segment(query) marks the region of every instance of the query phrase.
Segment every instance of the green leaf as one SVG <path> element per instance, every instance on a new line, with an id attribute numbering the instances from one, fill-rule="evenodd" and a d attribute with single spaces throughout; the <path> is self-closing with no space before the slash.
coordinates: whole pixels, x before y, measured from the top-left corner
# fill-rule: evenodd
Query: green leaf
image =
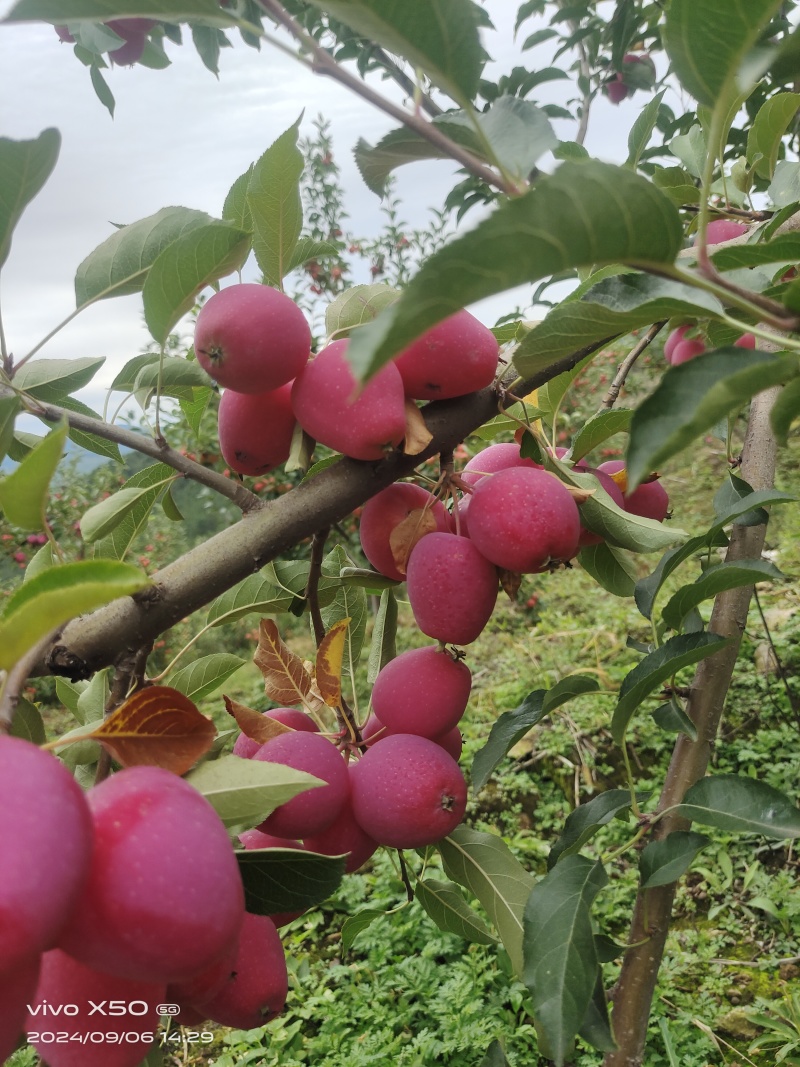
<path id="1" fill-rule="evenodd" d="M 465 104 L 473 100 L 477 92 L 485 57 L 478 33 L 480 14 L 471 0 L 428 0 L 424 3 L 410 3 L 406 0 L 311 0 L 312 4 L 334 18 L 343 22 L 358 34 L 372 41 L 424 71 L 435 85 L 460 103 Z"/>
<path id="2" fill-rule="evenodd" d="M 299 119 L 270 146 L 253 166 L 247 190 L 247 204 L 251 214 L 253 226 L 253 249 L 266 284 L 279 288 L 289 268 L 289 262 L 302 230 L 303 214 L 300 193 L 300 184 L 304 163 L 303 156 L 297 146 Z"/>
<path id="3" fill-rule="evenodd" d="M 729 644 L 730 640 L 711 633 L 700 632 L 675 636 L 644 658 L 623 680 L 611 724 L 612 737 L 619 745 L 623 740 L 630 720 L 634 712 L 648 696 L 681 669 L 714 654 Z"/>
<path id="4" fill-rule="evenodd" d="M 514 364 L 520 374 L 526 377 L 550 365 L 561 357 L 661 320 L 680 315 L 702 317 L 721 314 L 724 309 L 719 301 L 695 288 L 674 281 L 636 273 L 627 273 L 604 279 L 591 286 L 578 300 L 569 300 L 555 307 L 541 323 L 528 333 L 514 352 Z"/>
<path id="5" fill-rule="evenodd" d="M 225 199 L 221 213 L 221 217 L 241 230 L 252 233 L 253 227 L 252 215 L 247 200 L 247 193 L 253 170 L 255 164 L 251 164 L 243 174 L 238 177 L 231 187 Z"/>
<path id="6" fill-rule="evenodd" d="M 771 386 L 788 382 L 798 375 L 797 358 L 732 347 L 701 354 L 691 361 L 668 369 L 651 395 L 637 408 L 632 419 L 627 457 L 628 485 L 631 492 L 651 472 L 688 446 L 698 437 L 714 427 L 719 420 L 738 410 L 755 395 Z"/>
<path id="7" fill-rule="evenodd" d="M 668 884 L 678 880 L 688 869 L 698 852 L 711 842 L 705 835 L 693 832 L 673 831 L 664 840 L 651 842 L 643 850 L 640 856 L 639 865 L 641 888 L 645 889 Z"/>
<path id="8" fill-rule="evenodd" d="M 98 435 L 71 427 L 68 431 L 69 439 L 87 451 L 122 464 L 123 460 L 117 444 Z M 71 412 L 75 412 L 96 420 L 99 426 L 103 425 L 101 418 L 95 411 L 73 397 L 69 396 L 60 399 L 60 406 Z"/>
<path id="9" fill-rule="evenodd" d="M 786 233 L 768 241 L 750 244 L 740 244 L 721 248 L 715 252 L 712 246 L 709 250 L 712 261 L 718 269 L 724 271 L 747 268 L 775 263 L 787 263 L 800 260 L 800 233 Z"/>
<path id="10" fill-rule="evenodd" d="M 35 197 L 44 185 L 55 167 L 58 158 L 61 140 L 60 132 L 53 128 L 47 128 L 34 140 L 15 141 L 4 137 L 0 139 L 0 268 L 6 262 L 11 246 L 13 232 L 25 208 Z"/>
<path id="11" fill-rule="evenodd" d="M 732 506 L 737 506 L 740 502 L 753 494 L 754 490 L 746 481 L 729 472 L 713 499 L 714 512 L 717 516 L 726 514 Z M 748 511 L 737 519 L 737 525 L 751 526 L 756 525 L 766 525 L 769 519 L 769 515 L 764 508 L 755 508 Z"/>
<path id="12" fill-rule="evenodd" d="M 785 576 L 771 563 L 766 560 L 756 559 L 731 562 L 721 562 L 705 570 L 693 583 L 682 587 L 669 599 L 662 612 L 662 618 L 668 627 L 679 630 L 685 617 L 702 602 L 712 598 L 722 591 L 753 585 L 760 581 L 775 580 L 784 580 Z"/>
<path id="13" fill-rule="evenodd" d="M 362 178 L 369 189 L 378 196 L 384 197 L 387 181 L 393 171 L 401 166 L 418 161 L 451 158 L 445 149 L 436 145 L 408 127 L 402 127 L 391 131 L 373 146 L 360 137 L 354 150 L 355 160 Z M 483 156 L 482 146 L 478 149 L 478 139 L 474 130 L 469 122 L 458 121 L 464 118 L 464 112 L 455 112 L 435 117 L 431 122 L 453 141 Z"/>
<path id="14" fill-rule="evenodd" d="M 249 577 L 213 601 L 209 607 L 207 618 L 207 624 L 221 625 L 232 622 L 253 613 L 265 615 L 287 612 L 296 595 L 277 588 L 274 583 L 257 573 Z"/>
<path id="15" fill-rule="evenodd" d="M 204 66 L 212 73 L 218 76 L 219 72 L 220 39 L 222 33 L 217 28 L 200 24 L 191 25 L 192 41 Z"/>
<path id="16" fill-rule="evenodd" d="M 545 466 L 558 472 L 559 476 L 569 485 L 591 490 L 593 495 L 580 505 L 581 522 L 592 531 L 601 535 L 610 545 L 638 552 L 655 551 L 687 536 L 683 530 L 627 512 L 616 504 L 592 473 L 575 473 L 554 457 L 545 457 Z"/>
<path id="17" fill-rule="evenodd" d="M 655 128 L 662 100 L 666 90 L 663 90 L 652 98 L 642 110 L 636 120 L 628 137 L 628 157 L 625 163 L 635 170 Z"/>
<path id="18" fill-rule="evenodd" d="M 112 119 L 114 116 L 116 104 L 115 98 L 97 63 L 93 63 L 90 67 L 90 78 L 92 86 L 98 99 L 101 103 L 108 111 Z"/>
<path id="19" fill-rule="evenodd" d="M 503 840 L 495 835 L 472 830 L 462 825 L 450 835 L 436 845 L 440 852 L 447 877 L 470 890 L 481 904 L 501 939 L 516 973 L 521 976 L 523 966 L 522 951 L 523 913 L 534 880 L 512 854 Z"/>
<path id="20" fill-rule="evenodd" d="M 660 728 L 673 733 L 682 732 L 693 741 L 697 740 L 697 730 L 692 720 L 680 706 L 674 700 L 659 707 L 652 712 L 652 718 Z"/>
<path id="21" fill-rule="evenodd" d="M 571 1052 L 575 1038 L 583 1022 L 593 994 L 598 967 L 590 910 L 597 893 L 608 883 L 602 864 L 577 855 L 567 857 L 534 886 L 525 909 L 525 957 L 524 982 L 531 992 L 534 1017 L 546 1040 L 548 1055 L 561 1067 Z"/>
<path id="22" fill-rule="evenodd" d="M 139 369 L 132 389 L 143 409 L 147 407 L 151 397 L 157 389 L 161 395 L 181 397 L 193 395 L 192 390 L 199 388 L 208 388 L 209 377 L 197 362 L 181 357 L 163 355 L 160 359 L 145 364 Z"/>
<path id="23" fill-rule="evenodd" d="M 694 124 L 687 133 L 675 136 L 669 144 L 669 147 L 673 153 L 684 165 L 691 175 L 698 179 L 702 178 L 708 153 L 708 149 L 705 132 L 700 125 Z"/>
<path id="24" fill-rule="evenodd" d="M 339 338 L 347 336 L 355 327 L 374 320 L 380 311 L 394 303 L 400 296 L 400 291 L 382 283 L 355 285 L 338 295 L 328 306 L 325 313 L 325 325 L 326 335 L 330 338 Z"/>
<path id="25" fill-rule="evenodd" d="M 179 398 L 179 404 L 183 415 L 196 437 L 200 438 L 200 432 L 203 416 L 214 394 L 214 390 L 208 386 L 192 388 L 192 400 L 183 397 Z"/>
<path id="26" fill-rule="evenodd" d="M 142 291 L 148 271 L 161 252 L 170 244 L 186 233 L 214 221 L 204 212 L 182 207 L 167 207 L 146 218 L 122 227 L 116 231 L 83 260 L 77 269 L 75 280 L 76 306 L 80 308 L 98 300 Z"/>
<path id="27" fill-rule="evenodd" d="M 96 544 L 95 553 L 97 557 L 123 559 L 139 534 L 146 526 L 150 512 L 164 488 L 175 476 L 174 469 L 165 464 L 157 463 L 144 468 L 132 476 L 125 484 L 122 491 L 142 489 L 142 493 L 117 520 L 109 535 Z M 114 500 L 114 496 L 107 499 Z M 81 526 L 82 534 L 84 522 Z"/>
<path id="28" fill-rule="evenodd" d="M 14 385 L 37 399 L 49 403 L 59 403 L 68 395 L 86 386 L 105 363 L 105 357 L 86 357 L 77 359 L 38 359 L 28 362 L 15 373 Z"/>
<path id="29" fill-rule="evenodd" d="M 629 597 L 634 595 L 637 576 L 636 566 L 623 550 L 602 542 L 582 548 L 577 558 L 579 563 L 605 590 L 618 597 Z"/>
<path id="30" fill-rule="evenodd" d="M 45 727 L 41 714 L 36 706 L 24 697 L 19 696 L 10 730 L 10 736 L 26 740 L 38 746 L 43 744 L 47 741 Z"/>
<path id="31" fill-rule="evenodd" d="M 760 108 L 748 131 L 746 159 L 760 177 L 771 180 L 774 173 L 782 138 L 795 117 L 800 106 L 800 93 L 782 92 L 770 97 Z"/>
<path id="32" fill-rule="evenodd" d="M 700 191 L 693 181 L 692 175 L 682 168 L 676 166 L 665 168 L 656 166 L 652 176 L 653 182 L 660 189 L 677 205 L 691 205 L 699 203 L 700 197 Z"/>
<path id="33" fill-rule="evenodd" d="M 344 874 L 346 856 L 331 857 L 293 849 L 246 850 L 236 854 L 245 894 L 245 906 L 247 911 L 254 914 L 270 914 L 309 908 L 324 901 L 338 888 Z"/>
<path id="34" fill-rule="evenodd" d="M 346 618 L 351 618 L 346 632 L 343 660 L 343 670 L 355 681 L 360 654 L 365 638 L 368 609 L 366 592 L 362 587 L 348 583 L 341 583 L 331 602 L 320 609 L 326 631 L 330 630 L 336 623 Z M 338 576 L 343 568 L 348 567 L 350 563 L 343 548 L 337 545 L 324 561 L 322 567 L 322 574 L 334 578 Z"/>
<path id="35" fill-rule="evenodd" d="M 84 541 L 91 543 L 106 537 L 136 508 L 141 511 L 140 505 L 150 501 L 148 511 L 155 499 L 149 487 L 128 487 L 120 489 L 116 493 L 88 509 L 80 520 L 81 534 Z M 157 487 L 162 488 L 167 479 Z"/>
<path id="36" fill-rule="evenodd" d="M 359 934 L 366 929 L 376 920 L 386 915 L 385 911 L 370 909 L 362 909 L 345 919 L 341 929 L 341 942 L 343 951 L 348 951 Z"/>
<path id="37" fill-rule="evenodd" d="M 15 420 L 21 410 L 21 406 L 18 396 L 11 394 L 0 396 L 0 462 L 4 458 L 12 444 L 14 436 Z"/>
<path id="38" fill-rule="evenodd" d="M 589 418 L 578 431 L 573 439 L 570 451 L 570 458 L 576 462 L 584 457 L 602 443 L 618 433 L 627 431 L 633 414 L 632 410 L 622 409 L 612 409 L 597 413 Z"/>
<path id="39" fill-rule="evenodd" d="M 499 1039 L 494 1039 L 487 1050 L 486 1054 L 479 1067 L 509 1067 L 509 1063 Z"/>
<path id="40" fill-rule="evenodd" d="M 278 807 L 301 793 L 324 784 L 321 780 L 309 774 L 286 766 L 254 760 L 242 760 L 239 756 L 227 755 L 215 760 L 206 761 L 186 776 L 186 780 L 207 799 L 226 826 L 253 826 L 259 824 Z"/>
<path id="41" fill-rule="evenodd" d="M 198 293 L 206 286 L 241 268 L 250 250 L 250 234 L 222 221 L 215 220 L 183 234 L 164 248 L 151 265 L 142 290 L 145 320 L 152 336 L 162 347 L 177 323 L 194 304 Z"/>
<path id="42" fill-rule="evenodd" d="M 727 0 L 671 0 L 662 32 L 662 38 L 674 72 L 684 87 L 698 102 L 713 108 L 719 99 L 726 96 L 749 49 L 756 43 L 761 31 L 781 5 L 781 0 L 749 0 L 745 3 L 732 4 Z"/>
<path id="43" fill-rule="evenodd" d="M 86 724 L 102 720 L 107 706 L 110 693 L 109 668 L 96 673 L 78 696 L 76 712 L 76 716 L 82 723 Z"/>
<path id="44" fill-rule="evenodd" d="M 583 1021 L 579 1030 L 579 1036 L 599 1051 L 612 1051 L 617 1048 L 611 1026 L 608 1008 L 608 1001 L 603 982 L 602 969 L 598 964 L 593 992 Z M 597 949 L 597 935 L 594 942 Z"/>
<path id="45" fill-rule="evenodd" d="M 779 209 L 792 206 L 800 201 L 800 163 L 788 160 L 780 160 L 776 165 L 773 179 L 767 191 L 774 206 Z"/>
<path id="46" fill-rule="evenodd" d="M 789 435 L 792 425 L 800 414 L 800 379 L 795 379 L 784 387 L 777 398 L 770 415 L 771 425 L 779 444 L 787 446 Z"/>
<path id="47" fill-rule="evenodd" d="M 691 539 L 684 544 L 665 553 L 655 570 L 647 577 L 636 583 L 635 596 L 637 607 L 645 618 L 651 618 L 653 606 L 657 595 L 663 584 L 669 576 L 679 565 L 696 553 L 727 541 L 721 533 L 723 527 L 743 516 L 763 506 L 778 503 L 790 502 L 795 499 L 792 495 L 775 490 L 760 490 L 740 498 L 718 513 L 716 521 L 705 534 Z"/>
<path id="48" fill-rule="evenodd" d="M 567 817 L 560 837 L 551 849 L 547 859 L 548 870 L 565 857 L 578 853 L 585 843 L 591 839 L 601 827 L 609 823 L 621 813 L 627 811 L 631 805 L 631 795 L 628 789 L 611 789 L 578 806 Z"/>
<path id="49" fill-rule="evenodd" d="M 397 599 L 392 588 L 382 590 L 378 611 L 374 622 L 369 654 L 367 674 L 367 680 L 370 685 L 374 683 L 381 669 L 396 656 L 396 637 L 398 613 Z"/>
<path id="50" fill-rule="evenodd" d="M 216 0 L 132 0 L 121 6 L 118 0 L 18 0 L 2 22 L 44 21 L 59 24 L 86 21 L 106 21 L 122 14 L 139 17 L 153 17 L 171 22 L 175 22 L 198 18 L 222 24 L 229 24 L 236 20 L 221 8 Z"/>
<path id="51" fill-rule="evenodd" d="M 596 678 L 583 675 L 572 675 L 560 680 L 551 690 L 537 690 L 530 693 L 518 707 L 501 715 L 492 726 L 487 742 L 475 755 L 471 769 L 472 792 L 477 793 L 482 789 L 498 765 L 516 743 L 547 715 L 567 701 L 582 694 L 596 691 L 599 687 Z"/>
<path id="52" fill-rule="evenodd" d="M 494 944 L 497 940 L 477 913 L 463 898 L 460 888 L 452 882 L 444 882 L 428 878 L 417 882 L 414 891 L 415 897 L 427 913 L 441 930 L 455 934 L 469 942 L 483 944 Z"/>
<path id="53" fill-rule="evenodd" d="M 675 809 L 677 814 L 690 820 L 728 832 L 757 834 L 768 838 L 781 840 L 800 837 L 800 810 L 784 794 L 763 782 L 745 776 L 718 775 L 702 779 L 689 789 L 682 803 Z"/>
<path id="54" fill-rule="evenodd" d="M 40 573 L 56 565 L 60 562 L 54 552 L 52 544 L 48 541 L 32 557 L 25 570 L 23 581 L 28 581 Z"/>
<path id="55" fill-rule="evenodd" d="M 122 596 L 132 595 L 151 585 L 150 579 L 139 570 L 126 564 L 110 561 L 82 561 L 63 565 L 44 571 L 18 588 L 6 602 L 0 621 L 0 669 L 9 669 L 27 651 L 52 630 L 71 619 Z"/>
<path id="56" fill-rule="evenodd" d="M 479 299 L 572 267 L 621 262 L 642 266 L 671 264 L 682 244 L 682 228 L 676 208 L 650 182 L 626 169 L 594 161 L 563 163 L 553 175 L 541 179 L 526 195 L 503 201 L 489 217 L 430 257 L 404 290 L 400 300 L 374 322 L 353 334 L 348 357 L 361 376 L 366 378 L 432 325 Z"/>
<path id="57" fill-rule="evenodd" d="M 45 437 L 22 461 L 15 471 L 0 480 L 0 505 L 9 523 L 20 528 L 30 530 L 40 530 L 44 528 L 46 507 L 50 483 L 63 453 L 67 435 L 67 426 L 65 422 Z"/>
<path id="58" fill-rule="evenodd" d="M 246 661 L 229 653 L 216 653 L 203 657 L 170 675 L 168 684 L 197 703 L 210 695 L 222 686 Z"/>
<path id="59" fill-rule="evenodd" d="M 498 165 L 518 180 L 526 180 L 541 155 L 557 146 L 558 140 L 545 113 L 529 101 L 506 94 L 494 101 L 486 112 L 476 112 L 473 119 L 480 129 L 480 135 L 466 112 L 449 112 L 433 119 L 433 124 L 455 142 L 467 148 L 475 155 Z M 451 158 L 446 151 L 407 127 L 402 127 L 384 136 L 374 147 L 360 138 L 354 153 L 361 174 L 369 188 L 379 196 L 385 195 L 387 178 L 399 166 L 421 160 Z"/>
<path id="60" fill-rule="evenodd" d="M 288 260 L 286 267 L 287 274 L 294 270 L 298 269 L 311 260 L 328 257 L 339 257 L 339 250 L 332 243 L 314 240 L 310 237 L 306 236 L 299 238 Z"/>

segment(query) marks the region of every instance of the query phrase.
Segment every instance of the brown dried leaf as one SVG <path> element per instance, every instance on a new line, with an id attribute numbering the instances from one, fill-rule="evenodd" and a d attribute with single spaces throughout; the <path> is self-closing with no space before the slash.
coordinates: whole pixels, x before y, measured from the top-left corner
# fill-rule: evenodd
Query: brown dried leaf
<path id="1" fill-rule="evenodd" d="M 342 663 L 348 627 L 351 620 L 349 617 L 340 620 L 326 633 L 318 648 L 315 669 L 315 679 L 318 690 L 322 698 L 329 707 L 338 707 L 341 703 L 341 689 Z"/>
<path id="2" fill-rule="evenodd" d="M 249 738 L 261 744 L 284 732 L 293 732 L 291 727 L 243 705 L 223 695 L 223 699 L 228 712 L 235 720 L 243 734 Z"/>
<path id="3" fill-rule="evenodd" d="M 269 619 L 261 619 L 259 644 L 254 656 L 254 661 L 264 677 L 266 695 L 278 704 L 289 706 L 305 702 L 311 686 L 311 675 L 305 668 L 302 660 L 285 645 L 274 622 Z"/>
<path id="4" fill-rule="evenodd" d="M 428 429 L 421 411 L 413 400 L 407 398 L 405 402 L 406 426 L 406 433 L 403 448 L 403 452 L 408 455 L 417 455 L 425 449 L 433 438 L 432 434 Z"/>
<path id="5" fill-rule="evenodd" d="M 126 701 L 91 734 L 85 735 L 82 739 L 92 738 L 100 742 L 123 767 L 143 765 L 157 766 L 182 776 L 204 755 L 211 749 L 217 734 L 215 724 L 200 712 L 192 701 L 178 690 L 164 686 L 149 686 L 138 691 Z"/>
<path id="6" fill-rule="evenodd" d="M 501 587 L 512 602 L 516 601 L 522 580 L 522 574 L 500 568 L 497 569 Z"/>
<path id="7" fill-rule="evenodd" d="M 401 574 L 405 574 L 408 559 L 412 550 L 420 539 L 427 534 L 436 531 L 437 527 L 436 521 L 431 508 L 413 509 L 391 532 L 389 540 L 390 546 L 396 567 Z"/>

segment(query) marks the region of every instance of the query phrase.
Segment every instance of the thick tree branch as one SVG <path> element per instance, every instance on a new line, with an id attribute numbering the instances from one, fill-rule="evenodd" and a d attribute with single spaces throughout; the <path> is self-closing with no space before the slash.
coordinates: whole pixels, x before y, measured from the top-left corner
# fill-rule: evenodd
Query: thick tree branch
<path id="1" fill-rule="evenodd" d="M 732 643 L 718 653 L 701 662 L 696 671 L 686 709 L 697 729 L 697 742 L 682 733 L 677 741 L 657 809 L 661 812 L 680 803 L 691 786 L 706 774 L 739 650 L 753 590 L 752 586 L 723 592 L 715 600 L 708 631 L 733 639 Z M 603 1067 L 641 1067 L 651 1003 L 668 933 L 677 882 L 638 893 L 628 941 L 635 946 L 626 952 L 613 999 L 613 1026 L 618 1049 L 606 1055 Z M 776 444 L 769 422 L 769 414 L 780 389 L 771 389 L 757 396 L 752 403 L 742 460 L 741 476 L 756 489 L 770 488 L 773 484 L 776 464 Z M 726 561 L 760 558 L 765 539 L 766 527 L 733 525 Z M 674 831 L 688 828 L 687 821 L 670 813 L 657 823 L 652 839 L 661 841 Z"/>
<path id="2" fill-rule="evenodd" d="M 497 392 L 494 386 L 464 397 L 431 403 L 422 411 L 433 439 L 423 453 L 411 457 L 397 451 L 377 464 L 345 459 L 251 513 L 153 575 L 155 586 L 134 597 L 121 598 L 91 614 L 67 624 L 57 642 L 52 642 L 31 673 L 54 673 L 82 679 L 115 661 L 120 654 L 138 649 L 251 574 L 322 527 L 338 522 L 364 501 L 398 479 L 409 475 L 424 460 L 455 447 L 471 432 L 497 413 Z M 568 355 L 522 383 L 526 393 L 578 364 L 597 345 Z"/>
<path id="3" fill-rule="evenodd" d="M 158 439 L 54 405 L 23 397 L 24 407 L 32 414 L 49 422 L 56 423 L 66 420 L 70 427 L 89 433 L 149 456 L 171 467 L 188 478 L 210 488 L 230 500 L 245 513 L 265 506 L 264 501 L 241 484 L 199 464 L 169 446 L 163 438 Z M 9 391 L 0 389 L 0 397 Z"/>
<path id="4" fill-rule="evenodd" d="M 509 195 L 518 195 L 525 190 L 508 182 L 476 156 L 444 134 L 440 128 L 416 114 L 394 104 L 344 68 L 299 25 L 277 0 L 258 0 L 259 4 L 270 17 L 289 31 L 292 35 L 313 57 L 312 69 L 317 73 L 331 77 L 374 106 L 418 134 L 479 179 Z"/>

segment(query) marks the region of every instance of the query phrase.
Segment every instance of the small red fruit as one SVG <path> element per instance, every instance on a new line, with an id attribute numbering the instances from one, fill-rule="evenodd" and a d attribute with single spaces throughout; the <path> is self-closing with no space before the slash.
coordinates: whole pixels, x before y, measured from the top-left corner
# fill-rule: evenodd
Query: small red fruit
<path id="1" fill-rule="evenodd" d="M 230 389 L 224 391 L 220 400 L 218 415 L 218 430 L 221 453 L 228 467 L 244 475 L 255 476 L 264 474 L 283 464 L 289 458 L 296 421 L 291 404 L 291 383 L 276 389 L 257 394 L 236 392 Z"/>
<path id="2" fill-rule="evenodd" d="M 434 843 L 453 831 L 462 819 L 466 805 L 467 787 L 458 765 L 442 747 L 429 739 L 407 734 L 396 734 L 379 741 L 362 756 L 352 769 L 352 802 L 354 816 L 364 831 L 380 844 L 396 848 L 415 848 Z"/>
<path id="3" fill-rule="evenodd" d="M 348 342 L 345 338 L 327 346 L 299 373 L 292 390 L 292 402 L 297 419 L 306 431 L 319 442 L 354 459 L 373 461 L 381 460 L 393 448 L 399 445 L 405 435 L 405 397 L 400 373 L 392 363 L 387 364 L 359 391 L 358 384 L 346 356 Z"/>
<path id="4" fill-rule="evenodd" d="M 423 537 L 414 548 L 409 559 L 407 573 L 408 597 L 419 629 L 430 638 L 463 646 L 476 640 L 491 616 L 497 598 L 498 584 L 496 569 L 468 537 L 436 532 Z"/>
<path id="5" fill-rule="evenodd" d="M 199 313 L 195 327 L 194 346 L 198 362 L 221 386 L 243 393 L 258 394 L 277 389 L 295 378 L 309 360 L 311 339 L 310 329 L 300 308 L 286 295 L 268 286 L 255 283 L 242 283 L 229 286 L 210 297 Z"/>
<path id="6" fill-rule="evenodd" d="M 394 361 L 402 377 L 406 395 L 415 399 L 427 400 L 460 396 L 479 390 L 491 384 L 497 371 L 499 351 L 498 343 L 492 332 L 468 311 L 461 310 L 430 329 L 399 354 Z"/>

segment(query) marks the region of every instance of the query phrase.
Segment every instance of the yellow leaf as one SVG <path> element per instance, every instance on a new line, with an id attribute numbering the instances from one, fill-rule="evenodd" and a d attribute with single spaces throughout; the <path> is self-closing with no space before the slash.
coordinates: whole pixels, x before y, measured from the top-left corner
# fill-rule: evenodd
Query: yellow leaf
<path id="1" fill-rule="evenodd" d="M 413 400 L 407 398 L 405 402 L 406 426 L 406 433 L 403 448 L 403 452 L 408 455 L 419 455 L 428 445 L 433 437 L 426 424 L 423 415 Z"/>
<path id="2" fill-rule="evenodd" d="M 390 548 L 398 571 L 402 574 L 406 573 L 407 562 L 412 550 L 420 539 L 427 534 L 436 531 L 437 527 L 436 520 L 430 507 L 411 510 L 406 517 L 392 529 L 389 540 Z"/>
<path id="3" fill-rule="evenodd" d="M 351 620 L 349 617 L 340 620 L 328 631 L 320 644 L 317 653 L 315 673 L 316 684 L 321 697 L 329 707 L 338 707 L 341 703 L 341 684 L 343 656 L 347 632 Z"/>

